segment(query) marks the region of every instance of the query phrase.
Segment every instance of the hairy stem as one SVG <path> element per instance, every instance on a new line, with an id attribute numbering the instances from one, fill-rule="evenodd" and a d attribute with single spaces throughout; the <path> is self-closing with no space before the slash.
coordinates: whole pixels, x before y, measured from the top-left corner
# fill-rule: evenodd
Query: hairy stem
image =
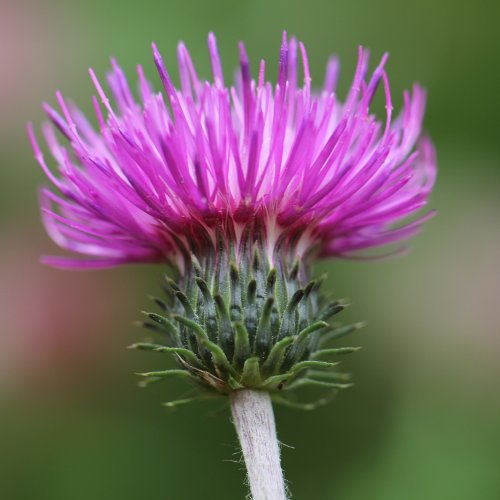
<path id="1" fill-rule="evenodd" d="M 287 500 L 283 474 L 280 463 L 280 452 L 276 434 L 276 430 L 271 398 L 267 392 L 245 389 L 234 392 L 230 397 L 233 420 L 241 446 L 247 471 L 252 500 Z"/>

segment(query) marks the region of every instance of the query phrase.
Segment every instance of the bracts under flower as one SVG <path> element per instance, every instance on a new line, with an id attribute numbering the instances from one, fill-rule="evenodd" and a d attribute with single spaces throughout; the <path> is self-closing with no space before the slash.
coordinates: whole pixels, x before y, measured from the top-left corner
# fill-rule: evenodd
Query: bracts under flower
<path id="1" fill-rule="evenodd" d="M 183 372 L 172 370 L 144 373 L 144 385 L 175 375 L 182 374 L 217 393 L 226 394 L 245 388 L 263 390 L 273 393 L 274 400 L 300 406 L 282 395 L 309 384 L 329 389 L 331 394 L 349 386 L 348 376 L 331 370 L 338 364 L 330 359 L 359 349 L 355 347 L 331 347 L 330 342 L 359 328 L 361 324 L 332 327 L 327 321 L 347 306 L 339 301 L 321 301 L 317 294 L 322 280 L 311 280 L 311 248 L 305 255 L 299 247 L 304 234 L 284 235 L 270 247 L 265 225 L 256 218 L 238 226 L 231 220 L 216 225 L 212 232 L 198 230 L 184 241 L 176 242 L 182 253 L 183 270 L 177 269 L 175 279 L 168 278 L 165 286 L 166 300 L 154 298 L 162 313 L 145 313 L 149 320 L 144 325 L 162 334 L 166 344 L 137 343 L 130 347 L 174 354 Z M 318 403 L 326 402 L 328 398 L 321 398 Z"/>

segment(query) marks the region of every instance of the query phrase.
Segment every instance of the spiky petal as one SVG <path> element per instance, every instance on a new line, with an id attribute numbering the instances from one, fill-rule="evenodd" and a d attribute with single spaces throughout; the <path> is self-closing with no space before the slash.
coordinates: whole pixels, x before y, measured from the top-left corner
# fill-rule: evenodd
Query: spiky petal
<path id="1" fill-rule="evenodd" d="M 174 87 L 158 49 L 153 45 L 154 59 L 165 93 L 155 93 L 138 66 L 139 98 L 135 98 L 120 67 L 114 60 L 107 81 L 113 98 L 112 102 L 93 71 L 89 71 L 98 96 L 92 99 L 100 130 L 95 130 L 80 111 L 57 94 L 60 112 L 43 105 L 52 124 L 42 127 L 46 143 L 58 167 L 55 174 L 46 163 L 31 125 L 27 128 L 37 160 L 58 192 L 43 188 L 39 197 L 43 220 L 50 236 L 60 247 L 85 257 L 81 259 L 46 257 L 45 261 L 55 266 L 80 268 L 105 267 L 131 262 L 171 261 L 181 268 L 186 265 L 182 247 L 216 245 L 214 228 L 230 220 L 238 240 L 249 222 L 261 224 L 268 256 L 272 259 L 276 246 L 292 240 L 299 256 L 314 248 L 323 256 L 349 257 L 371 248 L 400 242 L 414 235 L 431 213 L 413 217 L 426 203 L 434 182 L 436 170 L 434 150 L 429 139 L 420 137 L 426 94 L 418 85 L 404 95 L 403 111 L 394 119 L 388 79 L 385 72 L 386 54 L 370 76 L 368 72 L 368 52 L 360 47 L 356 71 L 345 102 L 340 102 L 336 93 L 338 64 L 335 58 L 328 62 L 323 90 L 313 92 L 305 47 L 284 34 L 280 51 L 278 81 L 274 87 L 265 79 L 265 65 L 262 61 L 254 81 L 244 45 L 240 43 L 240 68 L 233 86 L 226 87 L 214 35 L 208 35 L 213 82 L 200 80 L 184 44 L 178 46 L 180 89 Z M 380 122 L 370 111 L 370 105 L 379 86 L 386 97 L 386 117 Z M 303 82 L 298 82 L 299 59 L 304 77 Z M 65 140 L 62 145 L 54 127 Z"/>

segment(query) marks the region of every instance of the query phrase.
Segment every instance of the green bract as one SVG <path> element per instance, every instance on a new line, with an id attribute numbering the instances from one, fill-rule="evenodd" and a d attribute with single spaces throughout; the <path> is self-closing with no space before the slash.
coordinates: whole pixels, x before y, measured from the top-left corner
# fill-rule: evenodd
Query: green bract
<path id="1" fill-rule="evenodd" d="M 163 312 L 145 312 L 149 319 L 146 326 L 163 334 L 163 344 L 139 343 L 130 347 L 173 354 L 180 369 L 143 373 L 145 385 L 173 375 L 181 375 L 216 393 L 225 394 L 244 388 L 250 388 L 285 394 L 304 385 L 315 385 L 335 390 L 347 387 L 348 376 L 331 370 L 339 363 L 330 361 L 337 355 L 349 353 L 359 349 L 350 347 L 334 348 L 328 343 L 359 328 L 361 324 L 338 327 L 326 322 L 345 308 L 346 304 L 335 300 L 322 304 L 318 292 L 321 281 L 311 280 L 307 256 L 300 259 L 290 241 L 270 257 L 267 252 L 264 238 L 255 237 L 255 227 L 247 225 L 237 245 L 230 232 L 219 227 L 214 232 L 214 245 L 209 244 L 196 256 L 192 253 L 184 255 L 184 268 L 175 279 L 167 278 L 166 300 L 154 299 Z"/>

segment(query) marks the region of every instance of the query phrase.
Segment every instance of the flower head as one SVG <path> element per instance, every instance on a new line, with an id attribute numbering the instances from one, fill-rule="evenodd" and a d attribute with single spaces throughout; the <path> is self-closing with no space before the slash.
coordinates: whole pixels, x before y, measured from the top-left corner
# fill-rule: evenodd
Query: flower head
<path id="1" fill-rule="evenodd" d="M 265 80 L 265 63 L 261 61 L 256 81 L 252 77 L 245 47 L 240 43 L 240 67 L 234 86 L 226 87 L 214 36 L 208 36 L 214 82 L 200 81 L 184 44 L 178 46 L 180 89 L 175 88 L 155 45 L 152 51 L 165 93 L 154 93 L 139 65 L 139 101 L 132 94 L 123 72 L 113 59 L 108 81 L 114 100 L 112 105 L 92 69 L 90 73 L 98 94 L 93 100 L 99 131 L 95 130 L 78 109 L 70 105 L 57 93 L 61 114 L 45 104 L 51 123 L 43 128 L 47 144 L 59 168 L 55 175 L 46 164 L 30 125 L 29 132 L 37 160 L 59 193 L 44 188 L 40 195 L 44 223 L 52 239 L 63 248 L 84 255 L 85 259 L 45 258 L 46 262 L 63 267 L 104 267 L 123 263 L 162 261 L 172 264 L 176 280 L 166 279 L 166 300 L 156 299 L 162 314 L 149 313 L 145 326 L 162 332 L 166 344 L 138 343 L 134 347 L 173 354 L 181 369 L 145 373 L 147 384 L 179 373 L 221 394 L 249 387 L 276 393 L 312 384 L 336 390 L 347 386 L 345 374 L 323 373 L 337 364 L 319 359 L 352 352 L 358 348 L 332 348 L 329 343 L 359 327 L 331 325 L 326 322 L 346 306 L 337 300 L 324 303 L 318 293 L 319 283 L 311 279 L 312 256 L 352 256 L 363 250 L 404 240 L 416 233 L 429 214 L 413 217 L 426 203 L 435 179 L 435 159 L 431 141 L 420 137 L 426 95 L 418 86 L 404 96 L 404 111 L 395 119 L 385 70 L 386 54 L 368 77 L 368 53 L 360 47 L 356 74 L 343 104 L 335 93 L 339 65 L 334 57 L 328 63 L 323 90 L 313 93 L 305 46 L 283 36 L 276 87 Z M 379 85 L 385 95 L 386 117 L 380 122 L 368 110 Z M 71 147 L 61 146 L 54 125 Z M 298 85 L 299 59 L 302 65 L 303 83 Z"/>
<path id="2" fill-rule="evenodd" d="M 60 247 L 82 255 L 85 259 L 45 258 L 46 262 L 57 266 L 81 268 L 110 266 L 130 262 L 172 261 L 182 267 L 183 246 L 193 249 L 215 244 L 215 226 L 229 227 L 238 241 L 249 221 L 259 226 L 270 258 L 280 244 L 293 242 L 294 252 L 302 256 L 314 247 L 321 256 L 351 256 L 360 251 L 405 240 L 417 232 L 429 214 L 412 218 L 426 203 L 435 179 L 435 158 L 432 142 L 420 136 L 426 95 L 418 85 L 404 95 L 403 111 L 394 119 L 384 55 L 372 74 L 368 75 L 368 52 L 360 48 L 355 75 L 344 103 L 336 95 L 338 63 L 334 57 L 328 62 L 323 89 L 313 92 L 305 46 L 284 34 L 280 52 L 278 81 L 275 86 L 266 80 L 264 60 L 253 79 L 245 47 L 240 43 L 240 67 L 233 86 L 226 86 L 214 36 L 210 33 L 208 42 L 214 81 L 200 80 L 184 44 L 178 46 L 180 89 L 175 88 L 155 44 L 152 51 L 165 93 L 155 93 L 138 65 L 139 99 L 135 99 L 123 72 L 114 60 L 107 81 L 114 99 L 110 100 L 93 71 L 89 71 L 98 95 L 93 100 L 99 130 L 95 130 L 82 113 L 56 93 L 61 112 L 43 105 L 51 123 L 42 127 L 46 142 L 58 167 L 57 175 L 48 168 L 30 124 L 28 130 L 37 160 L 59 193 L 43 188 L 40 197 L 43 220 L 50 236 Z M 370 111 L 370 105 L 379 86 L 385 95 L 386 117 L 380 122 Z M 54 126 L 68 143 L 60 144 Z M 299 84 L 299 59 L 302 65 L 303 81 Z"/>

